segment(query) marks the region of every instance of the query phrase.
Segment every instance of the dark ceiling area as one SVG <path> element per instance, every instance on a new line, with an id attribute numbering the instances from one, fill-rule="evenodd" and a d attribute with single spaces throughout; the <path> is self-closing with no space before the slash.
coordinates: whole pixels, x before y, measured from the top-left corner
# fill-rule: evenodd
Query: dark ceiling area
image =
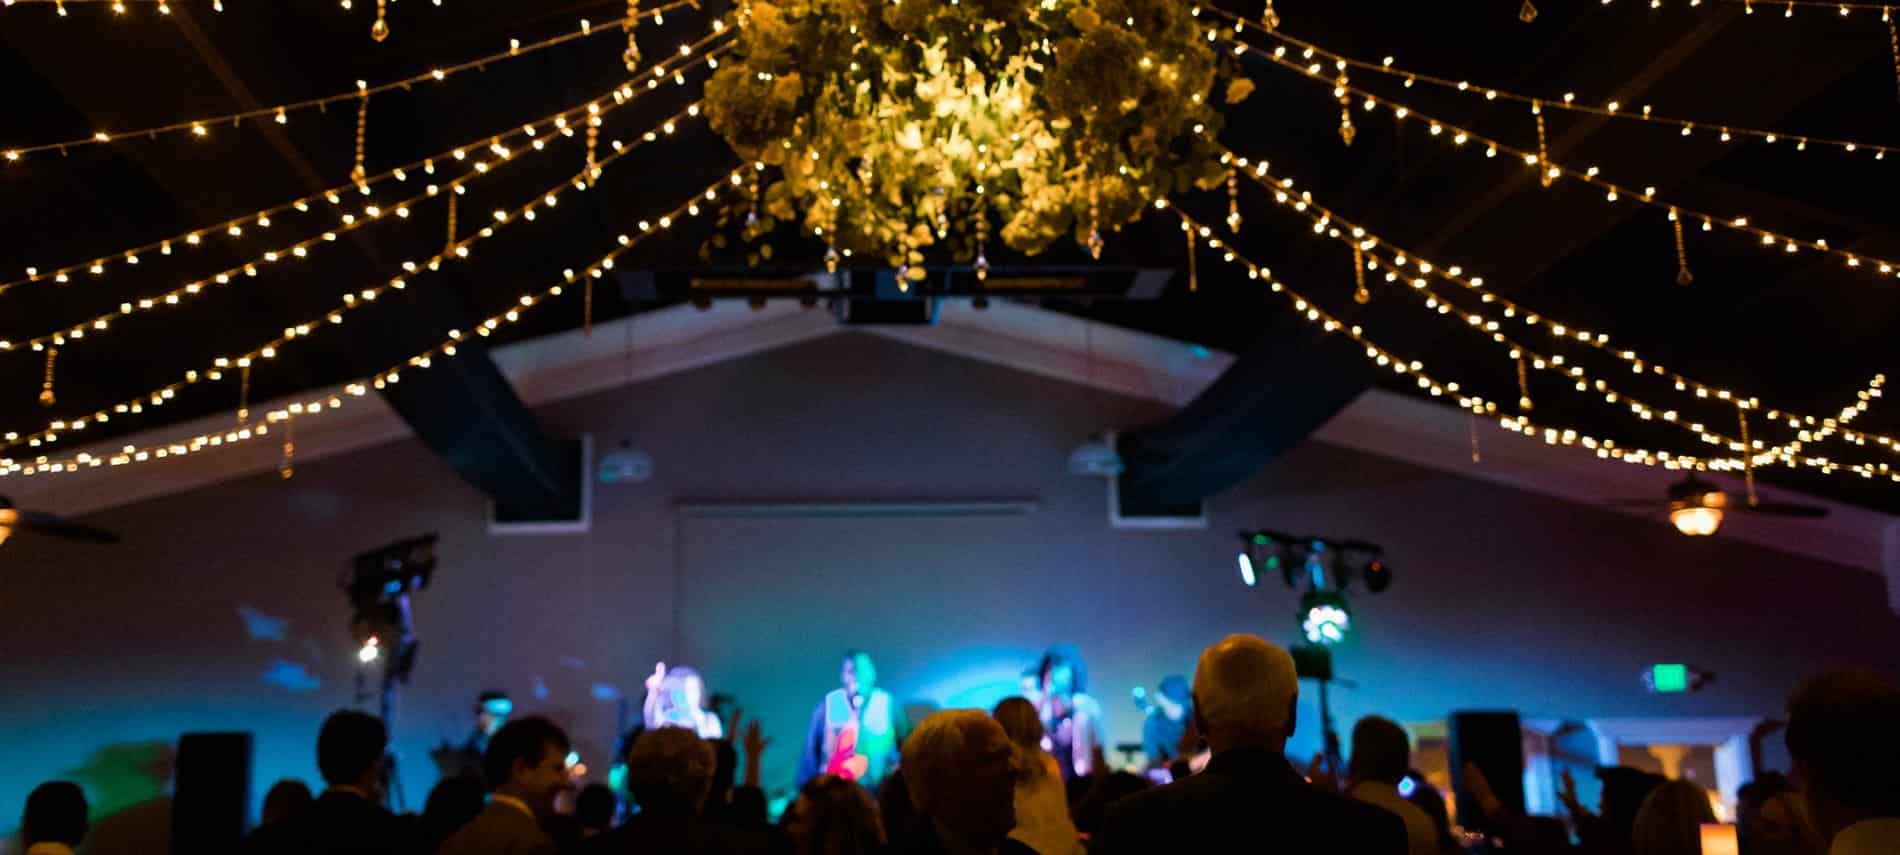
<path id="1" fill-rule="evenodd" d="M 1816 251 L 1786 252 L 1734 231 L 1686 229 L 1683 253 L 1695 281 L 1678 285 L 1676 244 L 1664 212 L 1566 177 L 1546 189 L 1520 160 L 1455 145 L 1420 121 L 1357 108 L 1354 142 L 1342 144 L 1331 70 L 1315 79 L 1252 56 L 1234 60 L 1258 89 L 1228 114 L 1220 141 L 1393 242 L 1483 277 L 1492 290 L 1717 387 L 1742 390 L 1784 410 L 1834 416 L 1894 361 L 1900 282 Z M 217 14 L 205 3 L 173 0 L 168 17 L 139 2 L 121 17 L 102 4 L 75 5 L 65 18 L 43 3 L 0 9 L 0 151 L 265 107 L 412 75 L 575 30 L 582 17 L 611 32 L 370 98 L 363 152 L 371 174 L 463 145 L 478 160 L 494 137 L 601 97 L 627 80 L 617 22 L 625 4 L 454 0 L 391 3 L 389 40 L 371 41 L 372 4 L 234 2 Z M 1339 53 L 1544 98 L 1620 103 L 1701 122 L 1900 145 L 1895 62 L 1877 12 L 1746 15 L 1737 4 L 1549 3 L 1527 24 L 1517 2 L 1349 4 L 1279 0 L 1283 31 Z M 1173 421 L 1128 432 L 1133 482 L 1158 504 L 1202 498 L 1254 472 L 1372 385 L 1422 395 L 1410 380 L 1373 367 L 1350 340 L 1319 334 L 1286 303 L 1209 249 L 1198 253 L 1192 291 L 1178 220 L 1162 210 L 1109 235 L 1100 285 L 1075 294 L 987 292 L 965 269 L 931 259 L 943 276 L 920 290 L 1019 300 L 1240 354 L 1233 371 Z M 585 161 L 582 138 L 543 133 L 544 151 L 513 141 L 508 165 L 472 178 L 457 203 L 461 237 L 553 189 L 562 203 L 472 246 L 471 253 L 286 346 L 251 370 L 250 399 L 261 401 L 374 373 L 559 280 L 741 164 L 700 118 L 684 118 L 676 130 L 615 160 L 584 194 L 570 185 Z M 291 116 L 35 154 L 0 169 L 0 281 L 91 260 L 347 183 L 355 151 L 356 103 Z M 58 352 L 53 408 L 38 405 L 46 359 L 22 346 L 0 354 L 0 432 L 34 433 L 53 419 L 80 419 L 332 312 L 342 295 L 380 286 L 445 245 L 446 200 L 435 196 L 392 216 L 161 310 L 136 313 Z M 1546 110 L 1549 158 L 1692 207 L 1866 255 L 1900 257 L 1892 194 L 1900 158 L 1679 133 L 1677 128 Z M 1515 364 L 1499 345 L 1390 285 L 1355 303 L 1352 251 L 1243 180 L 1238 250 L 1365 334 L 1503 407 L 1519 399 Z M 0 292 L 0 340 L 26 342 L 336 227 L 336 209 L 321 204 L 175 253 Z M 777 280 L 824 270 L 822 243 L 780 236 L 764 262 L 713 206 L 624 255 L 592 301 L 596 322 L 692 297 L 672 284 L 698 274 Z M 1530 377 L 1537 421 L 1652 450 L 1709 455 L 1695 436 L 1539 374 Z M 1535 120 L 1523 105 L 1355 71 L 1352 84 L 1510 145 L 1536 148 Z M 406 379 L 398 411 L 476 414 L 518 407 L 471 343 L 476 368 Z M 16 460 L 238 407 L 239 386 L 231 378 L 187 386 L 162 408 L 65 436 L 53 447 L 0 451 Z M 606 111 L 601 140 L 630 143 L 698 98 L 701 67 Z M 1762 478 L 1831 498 L 1900 513 L 1900 489 L 1885 480 L 1770 466 Z M 707 34 L 717 2 L 640 25 L 648 63 Z M 498 332 L 488 345 L 580 327 L 583 301 L 570 293 Z M 995 279 L 1087 271 L 1088 253 L 1065 241 L 1041 257 L 995 257 Z M 1672 387 L 1600 354 L 1577 357 L 1659 408 L 1678 400 Z M 414 174 L 345 202 L 394 204 L 432 179 Z M 1199 220 L 1221 222 L 1227 193 L 1215 189 L 1176 199 Z M 1684 415 L 1732 433 L 1734 407 L 1688 400 Z M 1882 462 L 1894 450 L 1832 443 L 1813 450 L 1844 462 Z M 534 428 L 497 414 L 488 446 L 518 442 Z M 1878 433 L 1896 421 L 1878 406 L 1854 427 Z M 1758 438 L 1785 443 L 1791 431 L 1757 422 Z M 468 172 L 467 163 L 446 160 L 438 182 Z M 1252 0 L 1220 4 L 1237 15 L 1258 16 Z"/>

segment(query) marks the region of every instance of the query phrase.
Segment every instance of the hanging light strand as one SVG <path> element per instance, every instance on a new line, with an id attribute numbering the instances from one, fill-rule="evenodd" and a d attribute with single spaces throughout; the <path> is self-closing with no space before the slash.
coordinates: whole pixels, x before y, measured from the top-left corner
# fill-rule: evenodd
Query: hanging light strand
<path id="1" fill-rule="evenodd" d="M 1896 84 L 1896 96 L 1900 99 L 1900 33 L 1889 7 L 1882 7 L 1882 19 L 1885 25 L 1889 39 L 1889 44 L 1895 72 Z"/>
<path id="2" fill-rule="evenodd" d="M 271 428 L 297 418 L 342 409 L 347 400 L 365 396 L 372 390 L 401 382 L 403 372 L 430 369 L 437 359 L 454 358 L 465 335 L 454 330 L 444 341 L 375 373 L 343 384 L 335 394 L 313 393 L 307 401 L 297 401 L 266 414 L 263 424 L 143 446 L 128 445 L 103 457 L 83 452 L 58 460 L 42 457 L 27 461 L 0 458 L 0 477 L 38 476 L 77 473 L 100 467 L 117 467 L 177 457 L 238 445 L 270 434 Z M 741 172 L 751 166 L 740 166 L 651 223 L 637 235 L 620 241 L 620 245 L 587 266 L 584 273 L 571 273 L 541 290 L 522 294 L 505 309 L 485 319 L 474 328 L 477 334 L 487 338 L 506 325 L 518 323 L 529 311 L 563 294 L 566 286 L 579 276 L 600 277 L 612 269 L 616 259 L 654 235 L 669 233 L 674 225 L 709 209 L 701 204 L 718 200 L 722 192 L 741 183 Z"/>
<path id="3" fill-rule="evenodd" d="M 368 110 L 370 97 L 365 82 L 359 81 L 358 85 L 361 92 L 358 105 L 355 134 L 354 163 L 349 179 L 360 189 L 366 189 L 365 179 L 367 175 L 365 160 Z"/>
<path id="4" fill-rule="evenodd" d="M 239 402 L 237 413 L 237 425 L 241 427 L 245 426 L 249 419 L 249 401 L 252 363 L 245 363 L 240 370 L 240 379 Z"/>
<path id="5" fill-rule="evenodd" d="M 537 208 L 554 208 L 561 192 L 582 187 L 579 173 L 574 178 L 552 185 L 512 210 L 497 210 L 494 222 L 423 262 L 403 262 L 403 273 L 388 280 L 384 285 L 344 294 L 337 305 L 325 313 L 286 328 L 283 334 L 239 355 L 215 358 L 205 367 L 185 372 L 184 378 L 93 413 L 89 418 L 54 421 L 38 432 L 22 436 L 12 432 L 0 437 L 0 448 L 24 445 L 35 447 L 57 441 L 63 433 L 82 431 L 91 425 L 109 422 L 114 415 L 138 414 L 168 402 L 180 391 L 203 380 L 218 381 L 231 367 L 242 369 L 258 361 L 275 359 L 283 349 L 329 325 L 340 325 L 349 313 L 365 308 L 389 290 L 404 290 L 408 284 L 408 277 L 439 269 L 442 262 L 469 257 L 471 247 L 496 234 L 501 228 L 522 221 L 535 221 Z M 604 168 L 663 136 L 657 129 L 642 135 L 600 161 Z M 662 121 L 658 128 L 676 128 L 678 121 L 702 113 L 697 103 Z M 628 246 L 634 238 L 621 236 Z"/>
<path id="6" fill-rule="evenodd" d="M 57 403 L 54 385 L 55 381 L 55 367 L 58 350 L 55 346 L 46 349 L 44 363 L 42 388 L 38 398 L 39 404 L 44 407 L 51 407 Z"/>
<path id="7" fill-rule="evenodd" d="M 471 171 L 442 185 L 430 184 L 425 190 L 391 203 L 367 204 L 360 213 L 344 213 L 341 224 L 318 235 L 271 249 L 254 258 L 171 290 L 121 302 L 117 311 L 102 314 L 62 329 L 35 336 L 18 344 L 0 340 L 0 352 L 17 349 L 20 344 L 36 352 L 46 346 L 102 337 L 113 329 L 113 322 L 127 316 L 176 307 L 217 287 L 260 277 L 263 270 L 273 264 L 307 257 L 311 252 L 337 240 L 339 236 L 391 219 L 407 219 L 412 207 L 447 192 L 452 206 L 457 195 L 476 179 L 495 171 L 496 166 L 513 162 L 518 152 L 502 143 L 511 135 L 492 137 L 485 150 L 494 158 L 475 157 Z M 545 148 L 531 124 L 515 131 L 533 142 L 526 148 L 538 152 Z M 612 109 L 631 102 L 647 91 L 628 86 L 629 97 L 613 99 Z M 567 121 L 563 116 L 538 123 L 553 132 Z M 451 211 L 449 252 L 454 251 L 455 221 Z M 584 182 L 599 172 L 598 162 L 581 175 Z M 598 122 L 600 117 L 597 105 L 589 105 L 590 119 Z M 257 221 L 268 226 L 270 218 L 260 216 Z M 464 148 L 455 150 L 465 159 L 469 156 Z M 697 116 L 697 103 L 687 109 Z M 684 110 L 668 122 L 688 115 Z M 569 110 L 570 115 L 583 110 Z"/>
<path id="8" fill-rule="evenodd" d="M 1322 231 L 1335 239 L 1351 242 L 1355 249 L 1384 249 L 1390 255 L 1387 279 L 1399 280 L 1398 270 L 1410 267 L 1418 274 L 1411 280 L 1412 290 L 1424 290 L 1424 296 L 1433 298 L 1422 275 L 1437 276 L 1476 295 L 1483 304 L 1499 306 L 1503 319 L 1520 319 L 1527 325 L 1542 329 L 1557 339 L 1586 345 L 1622 360 L 1636 374 L 1649 374 L 1670 381 L 1678 393 L 1695 400 L 1739 400 L 1751 408 L 1765 410 L 1770 420 L 1786 422 L 1789 428 L 1804 432 L 1797 440 L 1777 449 L 1788 455 L 1799 453 L 1802 443 L 1820 442 L 1839 432 L 1847 442 L 1863 446 L 1869 441 L 1900 454 L 1900 438 L 1857 432 L 1844 427 L 1881 396 L 1886 376 L 1879 374 L 1858 395 L 1855 403 L 1843 409 L 1838 418 L 1805 415 L 1763 405 L 1757 397 L 1720 388 L 1674 372 L 1634 351 L 1613 346 L 1607 334 L 1592 332 L 1525 307 L 1488 289 L 1481 276 L 1471 275 L 1458 265 L 1445 265 L 1411 252 L 1331 209 L 1307 191 L 1293 193 L 1294 180 L 1274 175 L 1266 162 L 1253 162 L 1224 150 L 1223 159 L 1239 167 L 1238 172 L 1271 192 L 1275 202 L 1296 212 L 1315 224 L 1326 222 L 1336 225 Z M 1473 320 L 1477 313 L 1461 313 L 1467 323 L 1503 342 L 1501 322 L 1492 319 Z"/>
<path id="9" fill-rule="evenodd" d="M 1277 30 L 1267 36 L 1308 60 L 1316 60 L 1384 75 L 1401 81 L 1407 89 L 1421 83 L 1493 101 L 1508 101 L 1622 121 L 1677 128 L 1680 137 L 1702 136 L 1729 143 L 1738 139 L 1768 143 L 1791 142 L 1844 153 L 1868 155 L 1880 160 L 1900 153 L 1900 146 L 1846 139 L 1810 136 L 1779 130 L 1748 127 L 1711 120 L 1690 119 L 1660 114 L 1646 106 L 1632 111 L 1616 100 L 1599 105 L 1582 102 L 1571 93 L 1556 97 L 1532 95 L 1424 73 L 1396 65 L 1394 56 L 1375 62 L 1345 55 Z M 1894 37 L 1892 15 L 1883 16 L 1896 57 L 1896 73 L 1900 75 L 1900 40 Z M 1238 24 L 1245 24 L 1238 16 L 1210 6 L 1206 10 Z"/>
<path id="10" fill-rule="evenodd" d="M 0 149 L 0 166 L 22 162 L 35 153 L 57 152 L 63 155 L 82 147 L 174 133 L 194 133 L 194 128 L 227 125 L 249 120 L 278 121 L 278 117 L 291 113 L 349 102 L 361 97 L 359 90 L 354 87 L 345 92 L 245 111 L 117 132 L 101 130 L 87 137 Z M 367 87 L 367 94 L 374 95 L 396 90 L 406 90 L 418 84 L 443 81 L 454 75 L 473 70 L 482 70 L 491 64 L 549 49 L 611 31 L 607 28 L 588 27 L 532 43 L 522 43 L 513 39 L 508 50 Z M 665 12 L 698 4 L 700 0 L 669 0 L 659 5 L 641 10 L 640 17 L 662 18 Z M 70 0 L 74 2 L 98 2 L 94 0 Z M 17 0 L 21 2 L 35 2 L 39 0 Z"/>
<path id="11" fill-rule="evenodd" d="M 29 283 L 69 283 L 87 275 L 102 276 L 117 264 L 136 264 L 143 255 L 173 255 L 174 249 L 191 249 L 220 234 L 236 237 L 252 224 L 268 224 L 271 218 L 284 213 L 304 213 L 322 205 L 340 205 L 345 193 L 392 180 L 403 183 L 416 171 L 435 176 L 438 161 L 450 161 L 455 152 L 465 152 L 498 138 L 507 145 L 517 139 L 550 130 L 570 136 L 570 124 L 587 113 L 587 104 L 580 104 L 497 135 L 486 135 L 477 141 L 469 141 L 368 177 L 360 185 L 352 181 L 207 226 L 102 255 L 86 262 L 51 268 L 27 268 L 27 276 L 0 283 L 0 295 Z M 692 45 L 693 56 L 671 57 L 653 68 L 654 77 L 675 74 L 710 61 L 730 49 L 730 43 L 704 52 L 700 49 L 723 35 L 717 32 Z M 633 101 L 649 90 L 624 83 L 599 95 L 595 102 L 612 98 L 615 107 Z M 10 349 L 8 342 L 0 342 L 0 353 Z"/>
<path id="12" fill-rule="evenodd" d="M 0 284 L 0 293 L 34 282 L 68 283 L 86 275 L 104 276 L 114 264 L 137 265 L 141 257 L 150 254 L 171 255 L 178 247 L 199 247 L 218 234 L 239 238 L 251 226 L 270 227 L 274 217 L 287 212 L 307 212 L 320 205 L 339 206 L 352 187 L 374 186 L 389 180 L 406 183 L 417 170 L 431 177 L 437 172 L 437 161 L 468 162 L 469 152 L 500 143 L 505 147 L 522 138 L 537 151 L 545 145 L 535 135 L 550 132 L 571 137 L 574 121 L 602 108 L 594 101 L 519 126 L 497 135 L 491 135 L 366 178 L 362 185 L 345 184 L 196 230 L 122 250 L 81 263 L 45 271 L 30 267 L 28 278 Z M 187 286 L 131 302 L 134 309 L 101 316 L 71 328 L 82 333 L 100 321 L 185 300 L 202 290 Z M 653 74 L 677 73 L 710 61 L 730 49 L 730 43 L 699 53 L 702 46 L 721 36 L 714 34 L 690 47 L 697 53 L 691 57 L 671 58 L 655 65 Z M 348 213 L 336 234 L 371 224 L 381 216 L 368 213 L 371 206 L 384 213 L 401 210 L 406 203 L 367 206 L 361 213 Z M 651 90 L 624 83 L 595 101 L 612 100 L 611 110 L 632 102 Z M 319 244 L 316 238 L 266 251 L 248 262 L 252 266 L 267 263 L 270 255 L 300 257 L 295 254 L 301 247 L 306 253 Z M 244 264 L 210 276 L 212 282 L 220 275 L 230 278 L 246 271 Z M 0 353 L 29 343 L 0 340 Z M 321 242 L 333 240 L 326 231 Z M 476 165 L 488 162 L 477 156 Z M 52 333 L 39 339 L 51 341 Z"/>
<path id="13" fill-rule="evenodd" d="M 1299 317 L 1329 333 L 1340 333 L 1364 346 L 1366 358 L 1396 374 L 1411 377 L 1420 389 L 1435 397 L 1457 395 L 1460 407 L 1476 414 L 1496 417 L 1506 430 L 1543 438 L 1550 445 L 1580 445 L 1602 458 L 1652 466 L 1740 471 L 1745 465 L 1741 459 L 1727 456 L 1697 456 L 1628 448 L 1569 429 L 1541 427 L 1522 414 L 1499 416 L 1497 403 L 1462 393 L 1459 382 L 1442 382 L 1429 374 L 1418 360 L 1407 361 L 1368 338 L 1360 326 L 1347 324 L 1297 293 L 1272 276 L 1271 271 L 1253 263 L 1167 199 L 1157 199 L 1154 206 L 1173 210 L 1180 217 L 1192 241 L 1196 235 L 1211 248 L 1221 251 L 1223 260 L 1245 268 L 1250 279 L 1266 281 L 1270 291 L 1288 298 Z M 1900 484 L 1900 473 L 1885 464 L 1845 463 L 1811 456 L 1794 461 L 1827 474 L 1847 473 L 1869 478 L 1885 478 Z M 1740 451 L 1744 444 L 1698 425 L 1677 425 L 1698 434 L 1704 442 L 1727 451 Z M 1514 356 L 1527 358 L 1534 368 L 1539 359 L 1548 367 L 1558 364 L 1556 358 L 1521 350 Z M 1771 460 L 1769 453 L 1756 455 Z"/>
<path id="14" fill-rule="evenodd" d="M 371 28 L 371 36 L 374 41 L 380 43 L 386 40 L 391 33 L 387 21 L 387 0 L 377 0 L 376 16 Z"/>
<path id="15" fill-rule="evenodd" d="M 1450 136 L 1455 146 L 1474 141 L 1483 147 L 1521 158 L 1526 165 L 1541 167 L 1546 178 L 1567 177 L 1605 190 L 1605 201 L 1614 202 L 1626 196 L 1641 204 L 1662 209 L 1677 207 L 1681 215 L 1700 220 L 1705 231 L 1720 228 L 1757 237 L 1762 246 L 1779 246 L 1785 254 L 1808 250 L 1823 252 L 1839 258 L 1850 268 L 1875 268 L 1882 277 L 1900 278 L 1900 260 L 1846 252 L 1829 246 L 1825 240 L 1801 238 L 1756 226 L 1748 216 L 1723 217 L 1674 203 L 1659 196 L 1653 188 L 1630 188 L 1603 178 L 1598 168 L 1578 169 L 1562 165 L 1537 152 L 1530 152 L 1420 112 L 1406 105 L 1354 87 L 1352 92 L 1370 107 L 1385 106 L 1401 119 L 1411 116 L 1453 134 L 1433 133 L 1434 137 Z M 1313 76 L 1312 71 L 1270 51 L 1243 43 L 1230 41 L 1236 52 L 1253 53 L 1309 78 Z"/>

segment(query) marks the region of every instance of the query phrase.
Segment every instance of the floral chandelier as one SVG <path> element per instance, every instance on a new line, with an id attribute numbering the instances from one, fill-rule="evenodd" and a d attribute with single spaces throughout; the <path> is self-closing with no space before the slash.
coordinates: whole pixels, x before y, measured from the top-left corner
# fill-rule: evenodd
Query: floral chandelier
<path id="1" fill-rule="evenodd" d="M 755 191 L 745 235 L 755 239 L 782 222 L 827 240 L 826 265 L 834 271 L 841 257 L 862 253 L 885 256 L 905 279 L 922 279 L 926 248 L 939 247 L 985 276 L 993 224 L 1002 243 L 1023 254 L 1036 255 L 1067 233 L 1098 258 L 1107 232 L 1139 217 L 1148 199 L 1193 186 L 1216 187 L 1226 176 L 1212 137 L 1221 120 L 1210 95 L 1225 73 L 1187 5 L 1173 0 L 754 0 L 740 10 L 744 22 L 733 55 L 705 85 L 709 124 L 743 157 L 777 167 L 776 178 Z M 1253 83 L 1236 76 L 1219 96 L 1230 104 L 1248 97 Z"/>

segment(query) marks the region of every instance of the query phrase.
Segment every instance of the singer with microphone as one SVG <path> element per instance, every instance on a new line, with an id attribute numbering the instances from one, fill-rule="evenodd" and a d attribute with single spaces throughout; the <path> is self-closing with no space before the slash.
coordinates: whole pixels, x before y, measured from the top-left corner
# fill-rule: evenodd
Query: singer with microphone
<path id="1" fill-rule="evenodd" d="M 842 657 L 840 680 L 841 688 L 830 691 L 815 709 L 801 755 L 797 779 L 798 788 L 819 774 L 830 774 L 852 780 L 875 792 L 887 775 L 898 766 L 898 748 L 905 725 L 902 711 L 889 693 L 877 687 L 877 672 L 869 654 L 854 649 Z"/>

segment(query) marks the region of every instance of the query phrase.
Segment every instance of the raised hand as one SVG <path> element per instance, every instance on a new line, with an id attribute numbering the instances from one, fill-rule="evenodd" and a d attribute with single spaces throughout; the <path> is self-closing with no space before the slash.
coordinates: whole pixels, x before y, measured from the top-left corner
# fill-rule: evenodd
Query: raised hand
<path id="1" fill-rule="evenodd" d="M 1560 774 L 1560 788 L 1558 797 L 1568 810 L 1575 814 L 1581 814 L 1587 811 L 1578 799 L 1575 780 L 1569 768 L 1563 768 Z"/>
<path id="2" fill-rule="evenodd" d="M 657 692 L 666 674 L 666 666 L 664 662 L 656 662 L 653 673 L 645 679 L 645 688 L 649 694 Z"/>
<path id="3" fill-rule="evenodd" d="M 748 758 L 760 756 L 770 745 L 772 741 L 763 735 L 761 724 L 757 720 L 750 722 L 743 732 L 743 748 Z M 734 725 L 736 731 L 738 727 L 738 718 L 735 712 Z"/>

